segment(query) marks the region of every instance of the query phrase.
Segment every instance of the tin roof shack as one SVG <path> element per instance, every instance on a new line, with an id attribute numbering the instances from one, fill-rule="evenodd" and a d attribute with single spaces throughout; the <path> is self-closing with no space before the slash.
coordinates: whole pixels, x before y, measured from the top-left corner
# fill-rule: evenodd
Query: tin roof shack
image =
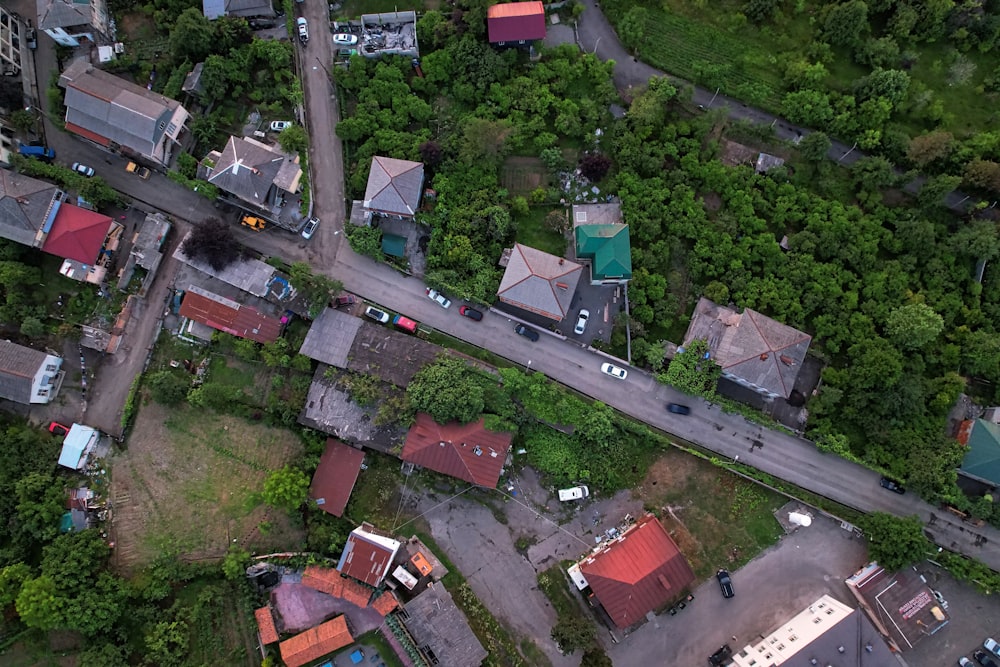
<path id="1" fill-rule="evenodd" d="M 481 664 L 488 654 L 471 629 L 466 618 L 442 584 L 430 584 L 425 590 L 406 603 L 399 616 L 427 663 L 443 667 L 464 667 Z"/>
<path id="2" fill-rule="evenodd" d="M 101 436 L 99 430 L 80 424 L 74 423 L 65 437 L 58 463 L 62 466 L 75 470 L 79 470 L 85 467 L 89 454 L 96 449 Z"/>
<path id="3" fill-rule="evenodd" d="M 439 426 L 427 413 L 418 413 L 408 434 L 400 457 L 405 461 L 487 488 L 495 488 L 504 467 L 513 437 L 512 433 L 491 431 L 486 428 L 484 419 L 466 424 L 454 422 Z"/>
<path id="4" fill-rule="evenodd" d="M 488 8 L 487 15 L 488 38 L 490 43 L 500 46 L 520 46 L 529 44 L 530 42 L 544 39 L 546 35 L 545 10 L 542 1 L 527 1 L 525 2 L 515 2 L 493 5 Z"/>
<path id="5" fill-rule="evenodd" d="M 398 550 L 401 546 L 400 542 L 389 536 L 376 531 L 374 526 L 366 522 L 351 532 L 337 567 L 341 573 L 359 580 L 376 588 L 388 573 Z"/>
<path id="6" fill-rule="evenodd" d="M 284 323 L 278 315 L 263 313 L 252 307 L 242 304 L 199 287 L 192 285 L 185 291 L 179 314 L 184 318 L 232 335 L 264 344 L 277 340 L 283 331 Z"/>
<path id="7" fill-rule="evenodd" d="M 890 641 L 895 649 L 905 651 L 911 649 L 923 638 L 933 634 L 949 623 L 949 616 L 936 600 L 932 590 L 920 576 L 910 568 L 894 573 L 887 572 L 873 561 L 858 571 L 844 582 L 871 620 Z"/>
<path id="8" fill-rule="evenodd" d="M 342 516 L 354 487 L 363 463 L 364 453 L 359 449 L 350 446 L 332 438 L 328 438 L 326 446 L 312 480 L 309 496 L 323 511 L 338 517 Z"/>

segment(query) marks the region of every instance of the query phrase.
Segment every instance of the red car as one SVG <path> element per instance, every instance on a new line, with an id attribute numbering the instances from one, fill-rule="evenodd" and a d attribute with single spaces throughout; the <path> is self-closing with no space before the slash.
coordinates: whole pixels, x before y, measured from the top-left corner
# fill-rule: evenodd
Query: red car
<path id="1" fill-rule="evenodd" d="M 64 436 L 69 432 L 70 428 L 57 422 L 54 421 L 49 424 L 48 431 L 51 433 L 58 436 Z"/>

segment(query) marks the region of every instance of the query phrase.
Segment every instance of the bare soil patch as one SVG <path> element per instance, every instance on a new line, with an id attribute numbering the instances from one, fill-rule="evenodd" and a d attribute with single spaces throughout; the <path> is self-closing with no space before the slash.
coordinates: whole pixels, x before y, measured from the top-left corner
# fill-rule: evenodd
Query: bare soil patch
<path id="1" fill-rule="evenodd" d="M 126 573 L 168 553 L 190 561 L 221 558 L 233 543 L 249 551 L 293 548 L 304 536 L 285 514 L 264 506 L 258 498 L 267 474 L 300 456 L 301 443 L 292 432 L 230 416 L 183 406 L 174 409 L 152 403 L 142 406 L 127 444 L 127 450 L 112 459 L 112 476 L 113 530 L 115 566 Z"/>
<path id="2" fill-rule="evenodd" d="M 501 184 L 511 193 L 517 195 L 527 195 L 539 187 L 546 187 L 550 184 L 546 168 L 540 159 L 532 157 L 515 156 L 507 158 L 504 162 L 501 173 Z"/>

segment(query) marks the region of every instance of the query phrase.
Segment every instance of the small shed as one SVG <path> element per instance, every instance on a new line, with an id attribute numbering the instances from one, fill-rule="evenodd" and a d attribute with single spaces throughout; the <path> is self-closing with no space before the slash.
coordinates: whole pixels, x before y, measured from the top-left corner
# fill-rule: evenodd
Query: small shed
<path id="1" fill-rule="evenodd" d="M 79 470 L 84 467 L 88 455 L 95 448 L 100 437 L 100 433 L 97 429 L 74 423 L 65 438 L 60 456 L 58 461 L 59 465 L 75 470 Z"/>

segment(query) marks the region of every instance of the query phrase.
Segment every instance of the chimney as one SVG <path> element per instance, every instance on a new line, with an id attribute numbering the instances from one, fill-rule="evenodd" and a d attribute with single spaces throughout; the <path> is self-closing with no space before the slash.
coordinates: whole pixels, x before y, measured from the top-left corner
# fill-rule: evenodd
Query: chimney
<path id="1" fill-rule="evenodd" d="M 779 358 L 782 363 L 788 366 L 795 366 L 795 361 L 791 358 L 785 355 L 780 355 Z"/>
<path id="2" fill-rule="evenodd" d="M 565 283 L 558 282 L 555 284 L 557 288 L 564 290 L 568 290 L 568 285 Z"/>

